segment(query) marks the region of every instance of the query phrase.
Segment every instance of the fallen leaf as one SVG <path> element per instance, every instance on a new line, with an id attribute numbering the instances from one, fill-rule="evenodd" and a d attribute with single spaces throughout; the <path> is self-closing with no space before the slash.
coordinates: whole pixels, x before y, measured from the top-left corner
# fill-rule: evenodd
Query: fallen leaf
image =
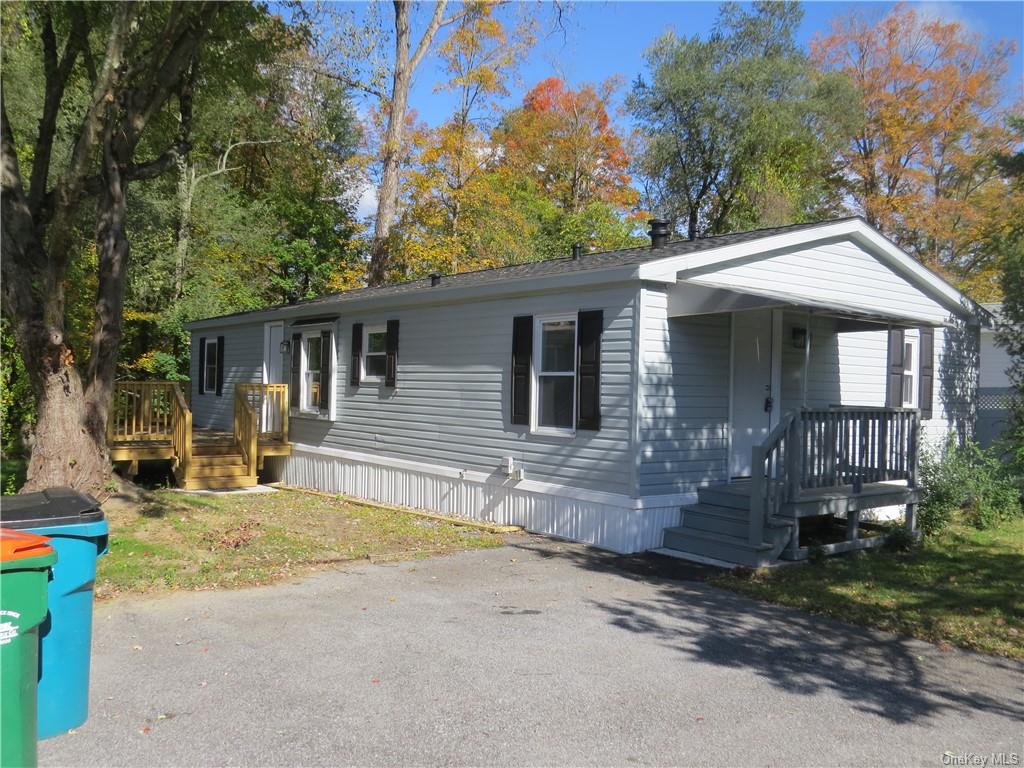
<path id="1" fill-rule="evenodd" d="M 132 650 L 136 651 L 140 651 L 144 648 L 140 645 L 134 645 L 132 648 Z"/>
<path id="2" fill-rule="evenodd" d="M 151 732 L 151 728 L 147 726 L 142 728 L 138 731 L 142 734 L 147 734 Z"/>
<path id="3" fill-rule="evenodd" d="M 378 684 L 382 681 L 380 679 L 376 678 L 372 678 L 370 682 L 373 684 Z"/>

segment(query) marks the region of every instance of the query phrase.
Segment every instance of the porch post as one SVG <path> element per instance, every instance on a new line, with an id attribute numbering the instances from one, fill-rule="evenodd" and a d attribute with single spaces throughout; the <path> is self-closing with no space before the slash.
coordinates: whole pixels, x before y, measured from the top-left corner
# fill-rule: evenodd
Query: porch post
<path id="1" fill-rule="evenodd" d="M 802 379 L 802 407 L 807 408 L 808 379 L 811 342 L 811 312 L 807 309 L 805 323 L 805 349 Z"/>

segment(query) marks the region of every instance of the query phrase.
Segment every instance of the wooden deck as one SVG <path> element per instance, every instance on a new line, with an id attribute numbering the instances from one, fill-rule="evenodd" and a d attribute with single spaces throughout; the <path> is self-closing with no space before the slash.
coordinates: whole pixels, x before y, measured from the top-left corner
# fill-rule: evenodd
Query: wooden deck
<path id="1" fill-rule="evenodd" d="M 292 447 L 288 439 L 288 385 L 238 385 L 235 389 L 233 430 L 229 431 L 193 429 L 192 414 L 177 382 L 118 382 L 108 423 L 108 448 L 112 462 L 127 462 L 130 475 L 136 473 L 139 461 L 170 460 L 178 486 L 189 489 L 253 487 L 267 456 L 289 455 Z"/>
<path id="2" fill-rule="evenodd" d="M 750 479 L 699 488 L 697 504 L 683 505 L 681 525 L 665 529 L 664 548 L 686 554 L 757 567 L 770 565 L 779 559 L 796 560 L 807 559 L 813 547 L 801 538 L 803 532 L 814 534 L 804 537 L 826 555 L 881 545 L 885 537 L 861 528 L 861 512 L 886 507 L 905 507 L 904 523 L 911 532 L 916 529 L 915 509 L 921 494 L 916 486 L 919 431 L 919 413 L 914 409 L 856 408 L 807 409 L 787 414 L 762 445 L 753 447 L 751 466 L 762 470 Z M 827 529 L 823 544 L 818 533 Z"/>

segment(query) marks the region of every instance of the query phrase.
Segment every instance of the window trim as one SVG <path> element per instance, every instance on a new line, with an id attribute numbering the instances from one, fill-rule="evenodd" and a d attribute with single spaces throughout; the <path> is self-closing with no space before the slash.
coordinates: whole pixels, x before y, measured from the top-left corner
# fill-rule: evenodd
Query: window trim
<path id="1" fill-rule="evenodd" d="M 300 392 L 298 408 L 289 408 L 290 414 L 298 417 L 327 420 L 334 420 L 336 411 L 337 385 L 337 352 L 337 336 L 334 325 L 324 325 L 298 328 L 293 326 L 293 331 L 301 334 L 300 367 Z M 330 331 L 331 336 L 330 355 L 330 373 L 327 385 L 329 389 L 329 406 L 327 414 L 318 408 L 312 408 L 307 406 L 309 390 L 308 385 L 308 339 L 313 338 L 321 339 L 322 331 Z M 321 386 L 325 385 L 321 378 Z M 323 366 L 321 361 L 321 374 Z"/>
<path id="2" fill-rule="evenodd" d="M 918 336 L 905 333 L 903 340 L 904 349 L 900 399 L 903 408 L 920 408 L 920 340 Z M 912 383 L 911 390 L 911 400 L 906 400 L 903 394 L 906 390 L 905 379 L 909 375 Z M 906 349 L 911 348 L 912 358 L 908 367 Z"/>
<path id="3" fill-rule="evenodd" d="M 214 337 L 205 339 L 204 346 L 204 370 L 202 371 L 203 381 L 203 394 L 216 394 L 219 371 L 217 366 L 218 354 L 217 350 L 218 344 L 218 337 Z M 213 382 L 211 384 L 208 378 L 208 373 L 213 370 Z M 211 344 L 213 348 L 213 353 L 211 357 Z"/>
<path id="4" fill-rule="evenodd" d="M 369 346 L 369 337 L 371 333 L 383 334 L 385 338 L 385 351 L 377 353 L 372 353 L 374 357 L 380 357 L 384 359 L 386 370 L 387 352 L 387 327 L 386 323 L 380 323 L 378 324 L 364 324 L 363 331 L 363 344 L 362 353 L 360 361 L 361 369 L 361 383 L 378 384 L 383 383 L 385 379 L 385 374 L 369 374 L 367 368 L 367 359 L 370 355 Z"/>
<path id="5" fill-rule="evenodd" d="M 579 402 L 578 383 L 579 369 L 578 334 L 579 330 L 578 313 L 559 313 L 534 316 L 533 348 L 531 358 L 531 374 L 530 432 L 534 434 L 570 438 L 576 437 Z M 572 393 L 573 401 L 572 427 L 540 426 L 539 420 L 540 382 L 541 376 L 560 377 L 571 377 L 573 381 Z M 555 322 L 573 322 L 573 369 L 571 373 L 565 372 L 542 373 L 541 369 L 543 348 L 543 325 Z"/>

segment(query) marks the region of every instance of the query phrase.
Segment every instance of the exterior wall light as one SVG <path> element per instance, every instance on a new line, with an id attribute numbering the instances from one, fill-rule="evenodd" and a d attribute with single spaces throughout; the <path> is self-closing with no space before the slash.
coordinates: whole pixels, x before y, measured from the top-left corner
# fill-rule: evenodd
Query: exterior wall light
<path id="1" fill-rule="evenodd" d="M 807 342 L 807 329 L 803 327 L 792 327 L 792 344 L 795 349 L 805 349 Z"/>
<path id="2" fill-rule="evenodd" d="M 291 348 L 291 343 L 289 339 L 285 339 L 280 342 L 279 349 L 281 354 L 285 355 L 289 353 Z"/>

